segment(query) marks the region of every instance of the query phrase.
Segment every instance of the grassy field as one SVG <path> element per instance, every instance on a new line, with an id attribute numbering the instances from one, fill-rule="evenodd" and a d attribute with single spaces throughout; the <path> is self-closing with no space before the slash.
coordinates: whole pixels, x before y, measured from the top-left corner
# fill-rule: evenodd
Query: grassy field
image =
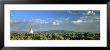
<path id="1" fill-rule="evenodd" d="M 100 40 L 100 33 L 84 32 L 34 32 L 33 34 L 29 33 L 22 32 L 19 32 L 15 33 L 11 33 L 10 40 Z"/>

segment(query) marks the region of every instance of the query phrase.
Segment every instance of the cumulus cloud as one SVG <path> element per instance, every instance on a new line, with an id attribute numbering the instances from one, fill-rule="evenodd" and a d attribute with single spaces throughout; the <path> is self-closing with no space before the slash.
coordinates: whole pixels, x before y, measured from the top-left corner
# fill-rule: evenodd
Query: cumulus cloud
<path id="1" fill-rule="evenodd" d="M 30 20 L 30 22 L 38 24 L 45 24 L 50 23 L 48 21 L 41 19 L 34 19 Z"/>
<path id="2" fill-rule="evenodd" d="M 75 20 L 77 21 L 72 21 L 72 23 L 80 23 L 84 21 L 81 20 Z"/>
<path id="3" fill-rule="evenodd" d="M 87 22 L 88 23 L 97 22 L 95 21 L 100 21 L 100 17 L 95 15 L 96 13 L 93 11 L 87 11 L 85 16 L 80 17 L 79 19 Z"/>
<path id="4" fill-rule="evenodd" d="M 33 26 L 35 26 L 47 24 L 49 23 L 49 21 L 41 19 L 31 19 L 29 20 L 23 19 L 19 20 L 11 20 L 10 24 L 11 22 L 11 24 L 20 23 L 29 25 L 30 24 Z"/>
<path id="5" fill-rule="evenodd" d="M 93 11 L 87 11 L 87 15 L 95 15 L 95 12 Z"/>
<path id="6" fill-rule="evenodd" d="M 76 24 L 78 25 L 82 23 L 86 23 L 88 21 L 84 21 L 79 19 L 80 20 L 72 21 L 71 22 L 71 23 Z"/>
<path id="7" fill-rule="evenodd" d="M 60 25 L 60 23 L 58 22 L 53 22 L 53 25 Z"/>
<path id="8" fill-rule="evenodd" d="M 32 19 L 27 22 L 33 26 L 36 26 L 48 24 L 49 22 L 47 20 L 41 19 Z"/>
<path id="9" fill-rule="evenodd" d="M 88 11 L 83 12 L 83 15 L 95 15 L 96 14 L 95 11 L 90 10 Z"/>
<path id="10" fill-rule="evenodd" d="M 99 22 L 100 21 L 100 17 L 96 16 L 83 16 L 85 17 L 80 17 L 79 19 L 71 21 L 71 23 L 76 24 L 89 23 Z"/>
<path id="11" fill-rule="evenodd" d="M 52 25 L 60 25 L 64 22 L 61 20 L 53 20 L 52 23 Z"/>
<path id="12" fill-rule="evenodd" d="M 77 14 L 81 13 L 87 15 L 91 15 L 89 14 L 94 15 L 97 14 L 95 12 L 91 10 L 87 11 L 70 11 L 72 10 L 66 12 L 72 14 Z"/>

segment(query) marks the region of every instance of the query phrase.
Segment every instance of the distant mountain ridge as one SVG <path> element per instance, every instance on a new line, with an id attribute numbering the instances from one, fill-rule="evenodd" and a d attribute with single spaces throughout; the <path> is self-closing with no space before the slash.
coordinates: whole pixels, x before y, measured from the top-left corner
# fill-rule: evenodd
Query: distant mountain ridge
<path id="1" fill-rule="evenodd" d="M 69 32 L 75 32 L 75 31 L 63 30 L 49 30 L 47 31 L 33 31 L 36 32 L 66 32 L 64 33 Z M 28 32 L 26 31 L 11 31 L 11 33 L 23 32 Z M 76 32 L 79 33 L 84 33 L 82 32 Z M 96 31 L 95 33 L 97 33 Z"/>
<path id="2" fill-rule="evenodd" d="M 36 32 L 74 32 L 74 31 L 62 30 L 51 30 L 47 31 L 33 31 Z M 12 33 L 17 32 L 28 32 L 26 31 L 11 31 Z"/>
<path id="3" fill-rule="evenodd" d="M 53 32 L 55 31 L 56 32 L 68 32 L 68 30 L 49 30 Z M 73 30 L 72 32 L 74 32 Z M 70 31 L 69 30 L 69 32 L 70 32 Z"/>

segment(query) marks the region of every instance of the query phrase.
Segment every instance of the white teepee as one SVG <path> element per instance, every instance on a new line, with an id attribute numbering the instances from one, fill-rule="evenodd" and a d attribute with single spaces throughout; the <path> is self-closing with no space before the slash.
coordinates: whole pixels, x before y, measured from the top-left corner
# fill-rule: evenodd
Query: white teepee
<path id="1" fill-rule="evenodd" d="M 32 26 L 30 24 L 29 29 L 29 33 L 33 33 Z"/>

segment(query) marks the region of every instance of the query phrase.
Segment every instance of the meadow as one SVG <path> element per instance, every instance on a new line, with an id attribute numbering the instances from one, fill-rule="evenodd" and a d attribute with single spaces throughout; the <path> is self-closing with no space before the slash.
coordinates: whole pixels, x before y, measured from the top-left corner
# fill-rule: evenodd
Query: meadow
<path id="1" fill-rule="evenodd" d="M 50 31 L 46 31 L 48 32 L 37 32 L 31 33 L 21 32 L 11 33 L 10 36 L 10 40 L 100 40 L 100 33 L 86 32 L 70 32 L 72 31 L 68 32 L 62 32 L 58 31 L 60 32 Z"/>

